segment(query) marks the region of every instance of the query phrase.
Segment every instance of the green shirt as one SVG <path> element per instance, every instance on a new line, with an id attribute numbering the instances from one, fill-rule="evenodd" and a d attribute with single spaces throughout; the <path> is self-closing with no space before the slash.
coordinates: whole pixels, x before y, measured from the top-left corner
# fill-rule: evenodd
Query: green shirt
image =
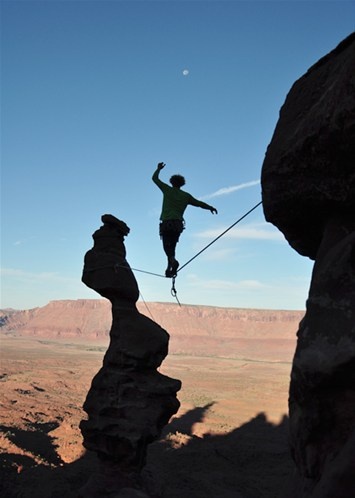
<path id="1" fill-rule="evenodd" d="M 160 218 L 161 221 L 172 220 L 183 220 L 183 215 L 186 208 L 189 205 L 200 207 L 205 207 L 204 203 L 196 199 L 190 194 L 175 187 L 171 187 L 159 179 L 159 171 L 156 171 L 153 175 L 152 179 L 154 182 L 160 189 L 163 193 L 163 201 L 162 210 Z"/>

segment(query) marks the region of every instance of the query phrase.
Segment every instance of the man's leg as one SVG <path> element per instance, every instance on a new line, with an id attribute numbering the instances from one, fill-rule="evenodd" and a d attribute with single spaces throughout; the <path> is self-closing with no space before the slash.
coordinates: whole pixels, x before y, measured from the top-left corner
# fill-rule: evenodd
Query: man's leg
<path id="1" fill-rule="evenodd" d="M 165 275 L 168 277 L 172 277 L 176 275 L 177 270 L 179 266 L 179 262 L 175 258 L 175 252 L 177 243 L 179 240 L 180 235 L 184 229 L 184 225 L 182 220 L 170 220 L 161 222 L 160 227 L 160 235 L 163 243 L 163 247 L 168 259 L 168 266 Z"/>
<path id="2" fill-rule="evenodd" d="M 163 248 L 168 260 L 168 265 L 165 273 L 167 277 L 175 276 L 179 264 L 175 258 L 175 253 L 176 247 L 180 234 L 172 231 L 168 231 L 162 234 Z"/>
<path id="3" fill-rule="evenodd" d="M 167 232 L 163 234 L 162 238 L 164 251 L 168 259 L 169 260 L 175 257 L 176 241 L 174 241 L 174 237 L 172 237 L 172 232 Z"/>

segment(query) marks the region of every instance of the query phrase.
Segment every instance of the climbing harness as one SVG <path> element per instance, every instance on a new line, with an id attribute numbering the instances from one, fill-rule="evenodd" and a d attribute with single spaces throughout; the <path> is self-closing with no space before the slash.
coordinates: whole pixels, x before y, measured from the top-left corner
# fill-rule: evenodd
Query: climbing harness
<path id="1" fill-rule="evenodd" d="M 177 219 L 178 220 L 165 220 L 160 222 L 159 229 L 159 234 L 161 238 L 165 233 L 169 233 L 171 232 L 176 233 L 178 238 L 185 228 L 185 222 L 186 221 Z"/>

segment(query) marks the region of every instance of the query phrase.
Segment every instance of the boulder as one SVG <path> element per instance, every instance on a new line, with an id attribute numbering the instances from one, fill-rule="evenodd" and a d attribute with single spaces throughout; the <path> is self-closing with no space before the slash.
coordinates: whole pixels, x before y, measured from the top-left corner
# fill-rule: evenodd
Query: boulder
<path id="1" fill-rule="evenodd" d="M 331 52 L 316 63 L 292 86 L 280 111 L 280 116 L 271 141 L 268 147 L 262 169 L 262 188 L 263 206 L 266 220 L 271 222 L 281 230 L 292 247 L 301 254 L 314 260 L 323 235 L 323 229 L 325 221 L 336 212 L 355 212 L 355 34 L 352 34 Z"/>
<path id="2" fill-rule="evenodd" d="M 263 205 L 266 218 L 281 230 L 292 247 L 298 252 L 315 260 L 305 316 L 299 327 L 297 345 L 292 367 L 289 399 L 290 437 L 291 452 L 298 470 L 298 476 L 287 496 L 294 498 L 348 498 L 355 493 L 355 245 L 355 34 L 352 34 L 312 67 L 293 85 L 280 112 L 280 117 L 263 163 L 262 176 Z"/>

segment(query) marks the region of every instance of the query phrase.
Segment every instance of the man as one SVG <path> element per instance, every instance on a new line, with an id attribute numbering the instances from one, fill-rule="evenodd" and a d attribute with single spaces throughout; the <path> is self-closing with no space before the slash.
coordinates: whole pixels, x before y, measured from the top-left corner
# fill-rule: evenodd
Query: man
<path id="1" fill-rule="evenodd" d="M 185 183 L 185 179 L 180 175 L 173 175 L 170 179 L 171 187 L 159 179 L 159 173 L 166 166 L 162 161 L 158 166 L 152 177 L 153 182 L 158 186 L 163 193 L 163 199 L 162 212 L 160 218 L 160 236 L 162 240 L 164 250 L 168 260 L 168 265 L 164 275 L 167 277 L 175 277 L 180 263 L 175 259 L 175 250 L 180 235 L 184 228 L 184 220 L 183 215 L 185 210 L 188 205 L 199 207 L 211 211 L 212 214 L 217 214 L 217 210 L 213 207 L 203 202 L 196 199 L 190 194 L 180 189 Z"/>

